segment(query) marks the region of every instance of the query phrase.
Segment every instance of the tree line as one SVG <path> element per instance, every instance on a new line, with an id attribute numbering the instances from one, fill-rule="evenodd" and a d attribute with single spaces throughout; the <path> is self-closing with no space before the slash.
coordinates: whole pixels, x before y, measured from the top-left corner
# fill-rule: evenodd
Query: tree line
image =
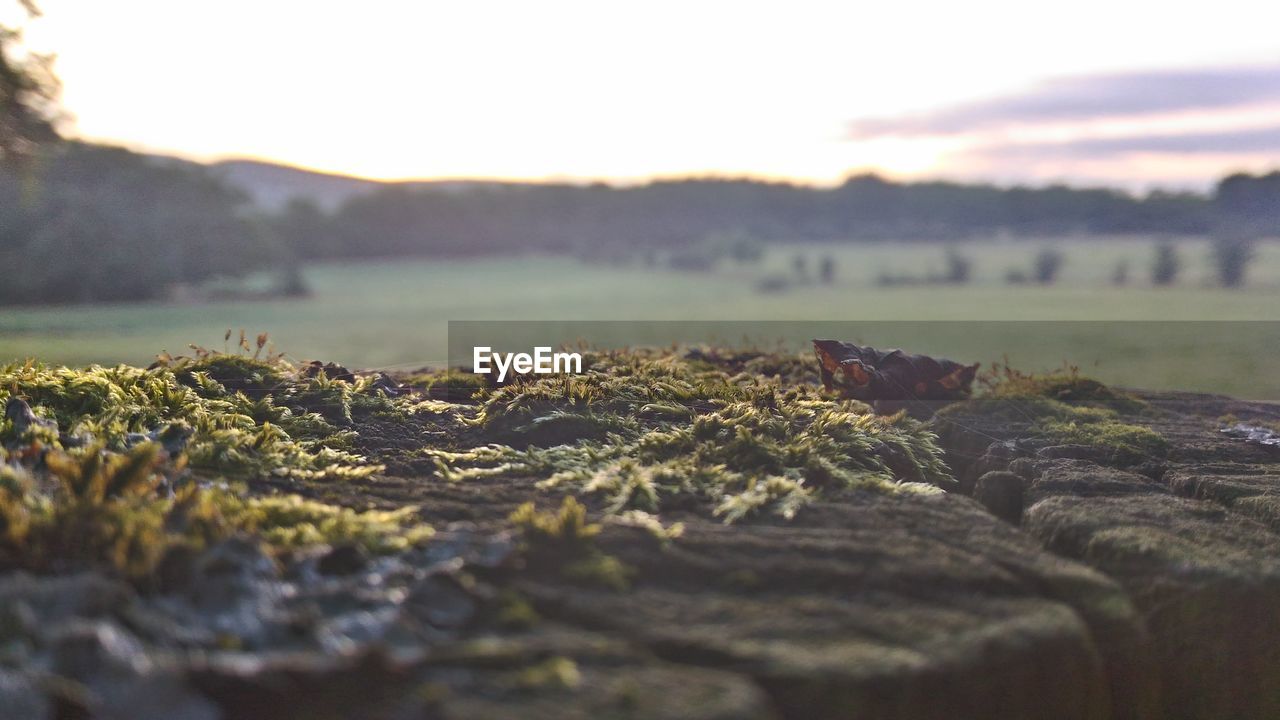
<path id="1" fill-rule="evenodd" d="M 957 240 L 1008 233 L 1012 238 L 1103 234 L 1212 235 L 1245 248 L 1256 237 L 1280 234 L 1280 174 L 1226 177 L 1210 195 L 1156 192 L 1140 197 L 1109 189 L 1012 187 L 944 182 L 900 183 L 869 175 L 856 176 L 833 188 L 748 180 L 694 179 L 655 182 L 636 186 L 529 184 L 487 184 L 463 190 L 389 184 L 326 213 L 307 200 L 296 200 L 279 212 L 266 213 L 204 166 L 78 142 L 61 142 L 46 146 L 30 164 L 0 172 L 0 263 L 11 272 L 0 288 L 0 304 L 140 300 L 164 297 L 179 288 L 265 269 L 280 273 L 282 291 L 300 291 L 296 269 L 299 261 L 403 257 L 449 257 L 541 252 L 570 254 L 589 260 L 608 260 L 662 252 L 693 268 L 706 263 L 695 249 L 713 246 L 731 254 L 751 254 L 752 243 L 796 241 Z"/>
<path id="2" fill-rule="evenodd" d="M 831 189 L 786 183 L 725 179 L 691 179 L 655 182 L 638 186 L 519 184 L 480 187 L 466 192 L 391 186 L 351 199 L 330 215 L 304 200 L 292 203 L 276 219 L 276 228 L 292 247 L 316 258 L 479 255 L 534 250 L 571 253 L 587 258 L 607 258 L 652 250 L 683 249 L 708 238 L 737 236 L 765 241 L 956 240 L 1005 233 L 1015 236 L 1058 236 L 1076 234 L 1143 234 L 1198 235 L 1211 231 L 1215 220 L 1212 199 L 1198 194 L 1155 192 L 1139 198 L 1110 189 L 1001 187 L 943 182 L 900 183 L 864 174 Z"/>
<path id="3" fill-rule="evenodd" d="M 293 256 L 270 230 L 266 219 L 248 211 L 246 195 L 220 182 L 199 165 L 160 161 L 116 148 L 67 142 L 51 145 L 23 169 L 0 172 L 0 267 L 7 269 L 0 290 L 1 304 L 23 304 L 141 300 L 162 297 L 182 285 L 195 285 L 218 277 L 242 275 L 252 270 L 280 266 Z"/>

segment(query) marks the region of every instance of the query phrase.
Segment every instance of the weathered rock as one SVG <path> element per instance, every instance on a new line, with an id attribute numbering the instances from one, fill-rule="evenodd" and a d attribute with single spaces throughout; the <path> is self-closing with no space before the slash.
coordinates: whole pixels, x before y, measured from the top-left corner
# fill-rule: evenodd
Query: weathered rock
<path id="1" fill-rule="evenodd" d="M 914 497 L 852 492 L 831 497 L 785 524 L 762 523 L 731 526 L 689 519 L 682 539 L 665 552 L 618 540 L 608 547 L 639 571 L 632 592 L 622 593 L 531 583 L 524 587 L 542 613 L 625 636 L 669 660 L 741 672 L 765 688 L 783 717 L 933 718 L 1022 717 L 1103 718 L 1141 716 L 1149 706 L 1151 692 L 1139 618 L 1118 586 L 1084 567 L 1053 558 L 1016 529 L 992 517 L 968 499 L 954 496 Z"/>
<path id="2" fill-rule="evenodd" d="M 1169 456 L 1116 470 L 1108 453 L 1023 436 L 1028 427 L 1006 419 L 952 418 L 950 456 L 962 492 L 941 496 L 827 490 L 790 521 L 760 516 L 727 526 L 697 504 L 664 506 L 663 523 L 683 522 L 684 535 L 664 542 L 639 527 L 609 522 L 594 543 L 632 569 L 630 590 L 613 590 L 527 563 L 505 517 L 523 501 L 553 506 L 560 499 L 537 487 L 538 478 L 493 476 L 455 484 L 415 477 L 379 477 L 321 489 L 387 508 L 415 504 L 439 531 L 427 546 L 385 558 L 344 550 L 289 553 L 275 560 L 243 538 L 167 558 L 142 593 L 92 573 L 62 578 L 0 575 L 0 718 L 12 707 L 35 716 L 80 712 L 106 717 L 595 718 L 952 718 L 1045 717 L 1051 718 L 1280 717 L 1280 470 L 1273 450 L 1219 433 L 1220 414 L 1271 423 L 1280 412 L 1259 404 L 1177 395 L 1147 397 L 1156 409 L 1141 419 L 1170 440 Z M 498 621 L 514 596 L 524 610 L 521 623 Z"/>
<path id="3" fill-rule="evenodd" d="M 0 720 L 28 720 L 51 717 L 53 706 L 34 680 L 26 674 L 0 669 Z"/>
<path id="4" fill-rule="evenodd" d="M 368 553 L 359 544 L 347 543 L 333 548 L 318 560 L 316 568 L 319 572 L 326 575 L 349 575 L 361 571 L 367 566 L 369 559 Z"/>
<path id="5" fill-rule="evenodd" d="M 35 613 L 41 626 L 75 618 L 98 618 L 117 612 L 126 607 L 136 598 L 134 592 L 125 584 L 89 572 L 56 577 L 42 577 L 19 572 L 0 576 L 0 608 L 10 608 L 19 602 Z"/>
<path id="6" fill-rule="evenodd" d="M 1119 582 L 1146 618 L 1151 656 L 1158 671 L 1161 717 L 1224 718 L 1280 716 L 1280 607 L 1280 536 L 1276 533 L 1274 493 L 1280 489 L 1280 466 L 1259 463 L 1261 449 L 1221 436 L 1214 420 L 1168 411 L 1151 424 L 1173 441 L 1169 465 L 1153 478 L 1082 461 L 1047 461 L 1037 466 L 1023 526 L 1057 554 L 1086 562 Z"/>
<path id="7" fill-rule="evenodd" d="M 990 471 L 979 477 L 974 489 L 974 498 L 998 518 L 1014 524 L 1020 524 L 1023 510 L 1025 480 L 1017 474 L 1006 471 Z"/>

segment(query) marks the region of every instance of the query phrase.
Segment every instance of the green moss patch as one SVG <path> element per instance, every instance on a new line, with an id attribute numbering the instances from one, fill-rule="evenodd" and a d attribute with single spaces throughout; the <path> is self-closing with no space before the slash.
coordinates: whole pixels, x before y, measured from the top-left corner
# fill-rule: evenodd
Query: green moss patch
<path id="1" fill-rule="evenodd" d="M 159 443 L 147 442 L 119 454 L 94 446 L 75 451 L 50 450 L 43 453 L 41 469 L 32 471 L 17 463 L 0 465 L 0 567 L 52 572 L 91 568 L 109 568 L 132 580 L 145 580 L 168 549 L 178 546 L 200 549 L 218 540 L 245 533 L 259 537 L 272 548 L 285 549 L 324 543 L 357 543 L 374 552 L 390 552 L 426 542 L 432 529 L 416 521 L 416 510 L 409 508 L 394 512 L 359 512 L 309 501 L 293 496 L 245 497 L 234 489 L 184 482 L 171 494 L 166 491 L 185 470 L 185 457 L 169 455 Z M 9 453 L 0 450 L 0 460 L 9 460 Z"/>
<path id="2" fill-rule="evenodd" d="M 429 451 L 444 478 L 455 481 L 501 474 L 540 478 L 540 486 L 600 498 L 608 514 L 704 508 L 729 523 L 764 512 L 788 518 L 825 491 L 864 487 L 885 492 L 933 492 L 951 481 L 934 434 L 925 425 L 904 416 L 876 417 L 864 403 L 826 398 L 813 386 L 787 386 L 778 379 L 722 370 L 703 353 L 691 359 L 671 352 L 630 351 L 593 355 L 587 373 L 523 380 L 478 394 L 480 409 L 473 423 L 480 438 L 503 442 L 463 451 Z M 745 364 L 764 360 L 753 356 Z"/>
<path id="3" fill-rule="evenodd" d="M 943 408 L 938 414 L 938 422 L 963 424 L 966 416 L 979 416 L 1027 426 L 1029 435 L 1061 444 L 1085 445 L 1109 450 L 1121 462 L 1136 462 L 1147 458 L 1164 456 L 1168 450 L 1167 440 L 1156 431 L 1139 424 L 1121 421 L 1122 414 L 1140 414 L 1149 410 L 1149 406 L 1141 400 L 1113 390 L 1093 379 L 1080 376 L 1075 368 L 1042 375 L 1023 374 L 1001 365 L 987 383 L 989 389 L 984 395 Z"/>
<path id="4" fill-rule="evenodd" d="M 199 349 L 190 357 L 162 356 L 152 367 L 54 367 L 32 362 L 0 366 L 0 404 L 14 400 L 0 426 L 0 566 L 52 571 L 105 566 L 133 579 L 145 577 L 169 548 L 179 545 L 198 548 L 236 534 L 249 534 L 280 550 L 315 544 L 356 543 L 373 552 L 391 552 L 427 541 L 431 533 L 412 507 L 393 512 L 361 512 L 291 496 L 252 496 L 246 484 L 260 480 L 328 482 L 363 478 L 383 469 L 353 451 L 356 423 L 374 418 L 406 420 L 418 410 L 415 400 L 390 397 L 368 377 L 329 377 L 325 366 L 294 364 L 262 350 L 266 337 L 260 337 L 258 351 L 220 353 Z"/>
<path id="5" fill-rule="evenodd" d="M 184 447 L 194 474 L 242 479 L 269 476 L 309 479 L 338 479 L 367 476 L 380 468 L 350 451 L 352 418 L 403 413 L 402 407 L 374 390 L 367 379 L 332 380 L 322 375 L 308 376 L 281 360 L 258 360 L 251 357 L 210 354 L 196 358 L 165 358 L 147 370 L 126 366 L 75 369 L 31 363 L 0 366 L 0 403 L 14 396 L 28 399 L 36 416 L 56 422 L 61 433 L 34 428 L 21 432 L 12 422 L 0 421 L 0 441 L 8 445 L 36 440 L 56 450 L 92 441 L 117 452 L 150 433 L 158 438 L 169 426 L 190 427 L 190 439 Z"/>
<path id="6" fill-rule="evenodd" d="M 1011 368 L 1006 364 L 997 364 L 983 381 L 995 398 L 1017 399 L 1040 398 L 1059 402 L 1077 408 L 1091 408 L 1112 411 L 1125 414 L 1135 414 L 1148 411 L 1151 407 L 1147 403 L 1131 395 L 1115 390 L 1092 378 L 1081 375 L 1075 366 L 1047 373 L 1039 374 L 1024 373 Z"/>
<path id="7" fill-rule="evenodd" d="M 616 558 L 603 552 L 594 542 L 601 529 L 601 525 L 586 522 L 586 508 L 571 497 L 566 497 L 557 511 L 538 511 L 533 503 L 525 503 L 511 514 L 510 521 L 523 536 L 522 550 L 529 567 L 535 571 L 555 573 L 567 580 L 600 586 L 619 591 L 629 588 L 632 570 Z"/>

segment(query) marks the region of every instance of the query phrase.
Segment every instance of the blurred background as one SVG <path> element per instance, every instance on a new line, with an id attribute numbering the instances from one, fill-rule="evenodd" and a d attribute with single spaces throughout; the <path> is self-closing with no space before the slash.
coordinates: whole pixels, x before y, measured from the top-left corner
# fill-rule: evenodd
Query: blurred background
<path id="1" fill-rule="evenodd" d="M 33 357 L 59 363 L 146 363 L 158 352 L 182 353 L 190 342 L 220 348 L 227 328 L 269 333 L 280 351 L 359 367 L 412 368 L 445 362 L 448 320 L 1280 320 L 1280 57 L 1273 34 L 1280 9 L 1232 0 L 1205 9 L 1156 3 L 1076 2 L 1055 12 L 1008 1 L 887 7 L 865 3 L 646 3 L 226 2 L 207 6 L 139 1 L 0 2 L 0 362 Z M 1238 323 L 1240 343 L 1219 334 L 1205 370 L 1187 371 L 1185 354 L 1123 349 L 1124 325 L 1113 325 L 1127 380 L 1248 393 L 1280 347 Z M 1000 357 L 998 338 L 983 358 Z M 1027 362 L 1058 365 L 1048 354 Z"/>

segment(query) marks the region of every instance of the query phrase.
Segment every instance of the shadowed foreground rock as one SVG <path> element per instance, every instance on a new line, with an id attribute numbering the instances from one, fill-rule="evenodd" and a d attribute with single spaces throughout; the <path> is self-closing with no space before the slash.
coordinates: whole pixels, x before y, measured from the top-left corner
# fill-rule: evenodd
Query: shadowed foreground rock
<path id="1" fill-rule="evenodd" d="M 1119 582 L 1142 613 L 1150 634 L 1149 653 L 1156 668 L 1162 718 L 1280 717 L 1280 540 L 1276 497 L 1280 490 L 1280 454 L 1217 433 L 1215 417 L 1232 411 L 1272 420 L 1280 414 L 1267 405 L 1250 406 L 1217 398 L 1152 400 L 1169 413 L 1152 423 L 1175 443 L 1159 479 L 1086 461 L 1037 461 L 1020 465 L 1030 481 L 1025 528 L 1057 554 L 1085 562 Z M 1181 412 L 1191 406 L 1202 416 Z"/>

